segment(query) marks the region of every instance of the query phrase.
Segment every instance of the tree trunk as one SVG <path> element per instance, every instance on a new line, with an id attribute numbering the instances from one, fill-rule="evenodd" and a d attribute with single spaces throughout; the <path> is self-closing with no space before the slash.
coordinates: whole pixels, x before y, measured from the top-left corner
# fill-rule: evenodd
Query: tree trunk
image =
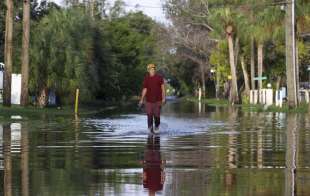
<path id="1" fill-rule="evenodd" d="M 258 77 L 262 77 L 263 71 L 263 45 L 264 44 L 260 43 L 258 45 L 258 52 L 257 50 L 258 54 Z M 259 90 L 262 89 L 263 85 L 262 84 L 262 80 L 260 80 L 262 79 L 258 80 L 258 88 Z"/>
<path id="2" fill-rule="evenodd" d="M 233 39 L 231 34 L 227 33 L 227 37 L 229 49 L 229 56 L 231 72 L 232 82 L 230 94 L 230 99 L 229 97 L 230 102 L 234 104 L 239 102 L 238 89 L 237 81 L 236 68 L 234 56 L 234 52 Z"/>
<path id="3" fill-rule="evenodd" d="M 205 98 L 206 94 L 206 89 L 205 82 L 206 84 L 205 75 L 205 71 L 204 64 L 200 64 L 201 79 L 201 82 L 202 86 L 201 84 L 202 88 L 202 97 Z"/>
<path id="4" fill-rule="evenodd" d="M 219 99 L 220 97 L 220 74 L 219 70 L 216 70 L 216 98 Z"/>
<path id="5" fill-rule="evenodd" d="M 23 31 L 22 50 L 22 68 L 21 66 L 22 72 L 22 77 L 21 96 L 21 104 L 22 106 L 26 106 L 28 103 L 28 90 L 29 70 L 29 47 L 30 27 L 30 0 L 24 0 L 23 3 Z"/>
<path id="6" fill-rule="evenodd" d="M 255 47 L 254 38 L 252 38 L 251 41 L 251 89 L 254 90 L 255 90 L 255 79 L 254 81 L 255 73 Z"/>
<path id="7" fill-rule="evenodd" d="M 90 0 L 90 14 L 92 18 L 94 18 L 95 6 L 95 0 Z"/>
<path id="8" fill-rule="evenodd" d="M 44 107 L 47 105 L 47 97 L 48 99 L 47 95 L 48 97 L 47 87 L 46 89 L 45 87 L 41 89 L 40 92 L 39 96 L 38 97 L 38 103 L 39 107 L 43 108 Z"/>
<path id="9" fill-rule="evenodd" d="M 297 83 L 296 74 L 297 76 L 296 70 L 297 72 L 296 65 L 296 53 L 295 48 L 296 50 L 295 44 L 296 46 L 295 33 L 295 20 L 294 16 L 295 6 L 293 3 L 290 3 L 286 5 L 286 56 L 286 69 L 287 87 L 287 91 L 288 105 L 290 108 L 297 107 L 298 103 L 297 94 Z"/>
<path id="10" fill-rule="evenodd" d="M 240 47 L 239 42 L 239 38 L 237 37 L 236 36 L 234 48 L 234 52 L 235 66 L 237 67 L 238 66 L 239 52 Z"/>
<path id="11" fill-rule="evenodd" d="M 276 89 L 279 90 L 280 89 L 281 81 L 282 81 L 282 77 L 281 76 L 277 76 Z"/>
<path id="12" fill-rule="evenodd" d="M 241 55 L 240 59 L 243 72 L 244 79 L 245 89 L 245 95 L 249 97 L 250 93 L 250 85 L 248 72 L 245 64 L 244 57 L 242 56 Z"/>
<path id="13" fill-rule="evenodd" d="M 5 50 L 4 54 L 5 57 L 4 77 L 4 86 L 3 105 L 6 106 L 10 106 L 11 104 L 11 84 L 12 64 L 13 42 L 13 6 L 14 8 L 13 0 L 7 0 L 6 2 L 7 6 L 6 17 L 6 21 L 5 40 Z"/>

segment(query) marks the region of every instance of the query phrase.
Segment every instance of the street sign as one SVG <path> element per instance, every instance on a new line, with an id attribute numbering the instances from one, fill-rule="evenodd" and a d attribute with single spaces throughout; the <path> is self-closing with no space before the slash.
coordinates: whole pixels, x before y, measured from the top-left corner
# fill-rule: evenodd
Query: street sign
<path id="1" fill-rule="evenodd" d="M 254 77 L 254 80 L 267 80 L 267 77 L 263 76 L 265 77 L 261 76 L 263 77 Z"/>

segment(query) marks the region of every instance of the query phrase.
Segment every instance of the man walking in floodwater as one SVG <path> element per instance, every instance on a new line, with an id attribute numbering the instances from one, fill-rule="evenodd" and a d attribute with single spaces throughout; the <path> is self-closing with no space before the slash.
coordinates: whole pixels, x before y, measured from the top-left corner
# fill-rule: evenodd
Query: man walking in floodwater
<path id="1" fill-rule="evenodd" d="M 139 104 L 141 107 L 144 101 L 144 98 L 146 98 L 145 108 L 147 113 L 147 116 L 148 128 L 151 133 L 158 133 L 159 131 L 160 119 L 160 113 L 161 107 L 165 102 L 165 87 L 163 77 L 156 73 L 156 66 L 153 64 L 148 64 L 147 67 L 148 73 L 145 77 L 143 82 L 143 86 L 142 95 Z M 155 119 L 155 128 L 154 130 L 153 123 Z"/>

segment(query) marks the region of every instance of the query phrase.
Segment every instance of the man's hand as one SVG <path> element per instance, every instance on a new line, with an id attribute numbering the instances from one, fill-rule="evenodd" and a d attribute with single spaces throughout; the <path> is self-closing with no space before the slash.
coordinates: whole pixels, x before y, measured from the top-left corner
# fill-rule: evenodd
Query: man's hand
<path id="1" fill-rule="evenodd" d="M 141 97 L 138 105 L 140 106 L 138 107 L 142 107 L 144 99 L 144 97 L 145 97 L 147 92 L 147 88 L 143 88 L 142 92 L 142 96 Z"/>
<path id="2" fill-rule="evenodd" d="M 166 102 L 166 98 L 163 98 L 162 101 L 161 105 L 162 104 L 163 106 Z"/>

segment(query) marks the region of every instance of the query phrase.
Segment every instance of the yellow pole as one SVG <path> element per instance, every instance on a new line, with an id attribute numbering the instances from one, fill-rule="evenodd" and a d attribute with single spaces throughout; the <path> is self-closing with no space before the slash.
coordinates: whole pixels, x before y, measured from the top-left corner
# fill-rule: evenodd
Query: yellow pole
<path id="1" fill-rule="evenodd" d="M 75 114 L 78 114 L 78 109 L 79 95 L 79 89 L 76 89 L 76 93 L 75 102 Z"/>

